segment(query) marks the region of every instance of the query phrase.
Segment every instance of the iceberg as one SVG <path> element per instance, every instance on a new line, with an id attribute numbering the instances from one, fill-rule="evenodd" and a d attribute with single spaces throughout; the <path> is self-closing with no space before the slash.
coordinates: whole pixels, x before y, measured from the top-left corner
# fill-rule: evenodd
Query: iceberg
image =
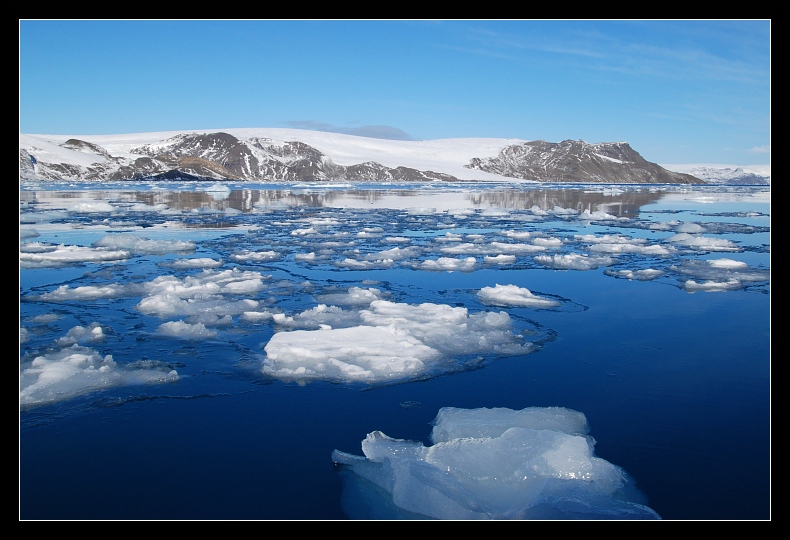
<path id="1" fill-rule="evenodd" d="M 344 481 L 343 510 L 353 519 L 432 519 L 455 520 L 487 519 L 574 520 L 654 520 L 662 518 L 646 504 L 646 499 L 626 471 L 594 454 L 595 441 L 590 435 L 584 413 L 561 407 L 533 407 L 517 410 L 502 408 L 465 409 L 445 407 L 437 413 L 430 436 L 431 447 L 421 442 L 392 438 L 379 431 L 370 432 L 362 442 L 363 457 L 334 449 L 332 459 Z"/>

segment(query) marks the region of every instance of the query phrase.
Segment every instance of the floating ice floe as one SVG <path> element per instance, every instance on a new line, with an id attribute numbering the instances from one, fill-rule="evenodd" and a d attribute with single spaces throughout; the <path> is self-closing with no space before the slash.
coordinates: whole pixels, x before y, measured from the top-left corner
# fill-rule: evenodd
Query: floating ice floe
<path id="1" fill-rule="evenodd" d="M 686 260 L 677 265 L 673 265 L 669 269 L 692 278 L 684 281 L 682 288 L 690 292 L 699 291 L 724 291 L 741 289 L 747 283 L 770 281 L 770 271 L 762 269 L 749 267 L 747 263 L 726 258 L 706 260 Z"/>
<path id="2" fill-rule="evenodd" d="M 617 270 L 605 269 L 604 274 L 608 276 L 625 278 L 631 280 L 635 279 L 641 281 L 646 281 L 655 279 L 665 274 L 664 271 L 656 269 L 651 269 L 629 270 L 631 269 Z"/>
<path id="3" fill-rule="evenodd" d="M 128 250 L 99 247 L 90 247 L 70 245 L 48 245 L 40 243 L 34 243 L 30 245 L 20 245 L 19 262 L 21 268 L 59 268 L 87 263 L 116 263 L 130 258 L 131 254 Z"/>
<path id="4" fill-rule="evenodd" d="M 170 268 L 179 269 L 208 268 L 216 268 L 223 265 L 223 261 L 210 258 L 203 257 L 193 258 L 178 259 L 171 261 L 159 262 L 160 266 L 165 266 Z"/>
<path id="5" fill-rule="evenodd" d="M 712 251 L 729 251 L 735 252 L 743 250 L 739 246 L 730 240 L 705 237 L 701 235 L 682 232 L 675 235 L 666 240 L 675 244 L 697 250 Z"/>
<path id="6" fill-rule="evenodd" d="M 731 290 L 736 290 L 742 288 L 743 284 L 738 279 L 731 279 L 724 281 L 714 281 L 710 280 L 702 282 L 698 282 L 690 279 L 684 282 L 683 287 L 686 291 L 691 292 L 699 291 L 716 292 Z"/>
<path id="7" fill-rule="evenodd" d="M 615 258 L 604 256 L 589 256 L 584 254 L 572 253 L 567 254 L 543 255 L 534 255 L 534 261 L 539 264 L 555 269 L 572 270 L 588 270 L 595 269 L 602 266 L 608 266 L 615 263 Z"/>
<path id="8" fill-rule="evenodd" d="M 370 384 L 401 382 L 474 367 L 478 365 L 483 354 L 488 357 L 526 355 L 536 350 L 536 344 L 524 341 L 523 337 L 512 332 L 510 316 L 505 312 L 489 312 L 471 313 L 465 308 L 431 303 L 412 305 L 374 299 L 367 308 L 359 311 L 346 311 L 334 306 L 321 305 L 293 317 L 277 314 L 273 315 L 273 321 L 287 327 L 312 325 L 313 329 L 276 332 L 264 347 L 266 355 L 262 368 L 263 373 L 275 378 L 302 383 L 317 380 L 333 382 L 359 382 Z"/>
<path id="9" fill-rule="evenodd" d="M 191 252 L 195 251 L 195 243 L 191 241 L 169 240 L 155 240 L 128 233 L 118 233 L 107 235 L 91 245 L 96 248 L 104 248 L 123 249 L 135 255 L 151 254 L 152 255 L 161 255 L 169 253 Z"/>
<path id="10" fill-rule="evenodd" d="M 74 343 L 70 346 L 35 357 L 31 360 L 20 359 L 19 403 L 21 408 L 52 403 L 92 392 L 124 385 L 156 384 L 178 381 L 178 373 L 164 364 L 151 362 L 137 366 L 119 366 L 110 355 L 103 356 L 93 349 Z"/>
<path id="11" fill-rule="evenodd" d="M 430 271 L 445 271 L 449 272 L 458 271 L 467 272 L 475 270 L 477 266 L 477 262 L 475 257 L 458 258 L 446 257 L 440 257 L 434 260 L 429 259 L 421 262 L 416 262 L 410 265 L 416 269 Z"/>
<path id="12" fill-rule="evenodd" d="M 232 260 L 239 262 L 260 262 L 273 261 L 279 259 L 279 254 L 275 251 L 272 250 L 260 251 L 241 250 L 233 253 L 228 257 Z"/>
<path id="13" fill-rule="evenodd" d="M 193 324 L 180 320 L 178 321 L 170 321 L 162 324 L 157 328 L 157 333 L 161 335 L 183 339 L 204 339 L 217 337 L 217 331 L 209 329 L 203 323 L 199 322 Z"/>
<path id="14" fill-rule="evenodd" d="M 117 208 L 105 201 L 81 201 L 69 207 L 67 211 L 74 213 L 94 213 L 115 212 Z"/>
<path id="15" fill-rule="evenodd" d="M 555 300 L 535 295 L 529 290 L 515 285 L 504 285 L 496 284 L 495 287 L 483 287 L 478 293 L 478 297 L 482 303 L 489 305 L 522 307 L 545 308 L 555 307 L 561 304 Z"/>
<path id="16" fill-rule="evenodd" d="M 370 432 L 362 442 L 362 456 L 334 450 L 331 456 L 344 480 L 343 509 L 353 519 L 436 519 L 459 520 L 486 519 L 579 520 L 610 519 L 655 520 L 661 517 L 646 505 L 646 498 L 625 470 L 595 456 L 594 445 L 584 413 L 560 407 L 532 407 L 520 410 L 501 408 L 463 409 L 446 407 L 439 410 L 430 437 L 431 447 L 420 442 L 392 438 L 379 431 Z"/>

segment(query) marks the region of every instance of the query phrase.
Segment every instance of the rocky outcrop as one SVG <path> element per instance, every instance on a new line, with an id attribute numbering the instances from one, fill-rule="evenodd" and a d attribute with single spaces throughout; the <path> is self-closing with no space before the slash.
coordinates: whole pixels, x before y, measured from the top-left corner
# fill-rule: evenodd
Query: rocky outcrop
<path id="1" fill-rule="evenodd" d="M 559 143 L 552 143 L 544 141 L 532 141 L 506 147 L 494 158 L 475 158 L 466 167 L 514 178 L 555 183 L 605 183 L 642 184 L 700 184 L 705 182 L 691 175 L 669 171 L 656 164 L 647 161 L 625 142 L 589 144 L 583 141 L 566 140 Z"/>

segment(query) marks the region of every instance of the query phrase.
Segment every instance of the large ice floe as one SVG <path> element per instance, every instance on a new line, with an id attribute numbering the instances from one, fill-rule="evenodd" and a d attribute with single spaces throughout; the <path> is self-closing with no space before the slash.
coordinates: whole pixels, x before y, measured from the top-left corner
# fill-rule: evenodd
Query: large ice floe
<path id="1" fill-rule="evenodd" d="M 336 450 L 331 456 L 344 480 L 343 509 L 353 519 L 447 519 L 618 520 L 653 520 L 661 517 L 646 505 L 646 500 L 626 471 L 594 455 L 595 440 L 589 435 L 588 421 L 583 413 L 560 407 L 531 407 L 520 410 L 501 408 L 465 409 L 446 407 L 439 410 L 430 435 L 431 447 L 420 442 L 392 438 L 379 431 L 370 432 L 362 442 L 363 457 Z"/>
<path id="2" fill-rule="evenodd" d="M 535 350 L 535 344 L 525 341 L 522 336 L 511 332 L 511 317 L 505 311 L 471 313 L 466 308 L 432 303 L 414 305 L 374 299 L 368 306 L 352 316 L 359 323 L 349 327 L 349 314 L 334 306 L 321 305 L 310 311 L 310 319 L 322 321 L 318 329 L 276 332 L 265 346 L 266 357 L 262 371 L 270 376 L 302 383 L 317 380 L 336 382 L 362 382 L 370 384 L 388 383 L 421 378 L 439 373 L 471 368 L 480 363 L 482 355 L 507 356 L 525 355 Z M 337 322 L 347 326 L 338 328 Z"/>

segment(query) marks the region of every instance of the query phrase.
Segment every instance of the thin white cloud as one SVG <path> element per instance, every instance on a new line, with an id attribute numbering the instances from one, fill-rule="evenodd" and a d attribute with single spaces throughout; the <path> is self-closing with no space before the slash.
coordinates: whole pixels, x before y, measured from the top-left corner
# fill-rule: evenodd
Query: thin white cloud
<path id="1" fill-rule="evenodd" d="M 702 26 L 692 21 L 602 21 L 602 24 L 617 24 L 621 32 L 615 33 L 599 26 L 593 20 L 586 24 L 555 24 L 551 21 L 544 21 L 534 24 L 523 20 L 507 26 L 487 27 L 480 24 L 469 26 L 463 36 L 471 45 L 442 45 L 444 49 L 466 54 L 491 57 L 531 65 L 564 62 L 579 69 L 618 73 L 632 77 L 648 77 L 652 78 L 727 81 L 750 84 L 767 82 L 769 75 L 768 59 L 764 54 L 764 42 L 755 47 L 750 28 L 738 28 L 736 20 L 726 35 L 707 31 L 706 40 L 698 39 L 711 26 Z M 738 55 L 716 54 L 713 44 L 722 44 L 730 50 L 738 50 Z M 671 40 L 655 39 L 660 36 L 678 35 L 683 39 Z M 749 44 L 740 48 L 736 44 L 740 42 Z"/>

